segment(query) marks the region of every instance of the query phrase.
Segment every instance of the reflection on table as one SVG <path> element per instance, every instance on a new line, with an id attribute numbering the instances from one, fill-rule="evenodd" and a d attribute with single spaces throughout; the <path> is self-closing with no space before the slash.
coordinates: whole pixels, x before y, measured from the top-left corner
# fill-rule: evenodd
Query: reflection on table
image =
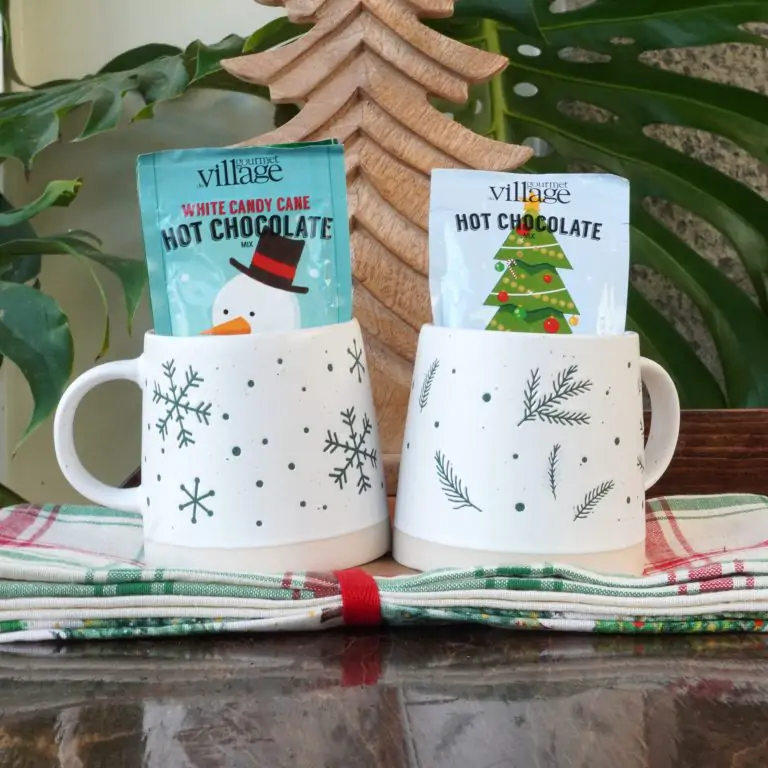
<path id="1" fill-rule="evenodd" d="M 560 766 L 591 768 L 763 766 L 768 756 L 768 641 L 759 635 L 654 637 L 532 635 L 465 627 L 434 629 L 151 642 L 0 647 L 0 765 L 90 767 L 251 766 L 305 768 L 476 768 Z"/>

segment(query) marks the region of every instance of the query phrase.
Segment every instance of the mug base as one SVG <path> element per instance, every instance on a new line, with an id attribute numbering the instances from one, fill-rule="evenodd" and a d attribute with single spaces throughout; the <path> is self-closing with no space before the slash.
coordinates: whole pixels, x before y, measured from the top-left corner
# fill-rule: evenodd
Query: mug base
<path id="1" fill-rule="evenodd" d="M 268 547 L 238 548 L 201 548 L 170 545 L 145 539 L 145 564 L 152 568 L 202 570 L 235 573 L 281 573 L 287 571 L 326 571 L 341 570 L 362 565 L 377 559 L 388 552 L 390 543 L 390 521 L 386 519 L 375 525 L 359 531 L 323 540 Z"/>
<path id="2" fill-rule="evenodd" d="M 393 542 L 393 558 L 402 565 L 420 571 L 428 571 L 447 568 L 466 568 L 540 564 L 544 562 L 563 564 L 601 573 L 626 576 L 642 576 L 645 563 L 645 540 L 629 547 L 612 551 L 585 553 L 562 553 L 520 554 L 480 550 L 448 546 L 410 536 L 395 528 Z"/>

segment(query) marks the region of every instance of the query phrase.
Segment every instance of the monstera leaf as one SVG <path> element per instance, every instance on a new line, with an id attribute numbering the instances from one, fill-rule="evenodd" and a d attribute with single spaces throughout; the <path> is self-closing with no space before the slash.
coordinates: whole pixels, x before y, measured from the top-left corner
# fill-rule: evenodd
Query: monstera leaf
<path id="1" fill-rule="evenodd" d="M 663 364 L 677 381 L 685 407 L 768 406 L 768 294 L 764 277 L 768 271 L 768 201 L 734 179 L 652 138 L 644 128 L 662 123 L 693 128 L 725 137 L 764 162 L 768 157 L 768 99 L 753 92 L 660 69 L 639 59 L 644 51 L 727 42 L 766 44 L 764 39 L 740 28 L 746 23 L 768 20 L 768 3 L 751 0 L 597 0 L 579 10 L 553 13 L 551 0 L 459 0 L 454 18 L 434 22 L 435 28 L 468 44 L 506 54 L 511 64 L 497 79 L 477 89 L 465 108 L 446 107 L 459 121 L 488 136 L 518 143 L 530 141 L 547 149 L 523 169 L 532 172 L 564 172 L 577 163 L 630 178 L 633 200 L 631 234 L 633 262 L 651 268 L 687 295 L 699 310 L 717 348 L 724 373 L 724 391 L 710 371 L 693 356 L 690 344 L 635 290 L 630 297 L 630 327 L 640 332 L 643 352 Z M 736 250 L 750 280 L 758 304 L 647 211 L 646 198 L 660 198 L 683 207 L 716 227 Z M 589 107 L 601 109 L 602 123 L 590 118 Z"/>
<path id="2" fill-rule="evenodd" d="M 281 18 L 266 25 L 246 40 L 233 34 L 210 46 L 196 40 L 183 50 L 166 45 L 150 44 L 127 52 L 115 58 L 94 75 L 78 80 L 57 81 L 40 85 L 32 89 L 0 96 L 0 157 L 21 160 L 28 169 L 38 153 L 60 139 L 60 121 L 77 107 L 88 107 L 88 116 L 77 140 L 82 140 L 117 127 L 123 114 L 125 96 L 132 93 L 141 97 L 143 105 L 132 117 L 133 121 L 152 117 L 157 104 L 178 98 L 191 88 L 212 88 L 240 91 L 268 98 L 267 90 L 241 81 L 227 74 L 220 66 L 219 61 L 242 53 L 265 49 L 288 40 L 302 30 Z"/>
<path id="3" fill-rule="evenodd" d="M 15 230 L 17 236 L 6 240 L 3 236 L 15 229 L 0 229 L 0 356 L 8 357 L 18 366 L 28 383 L 34 400 L 34 410 L 24 438 L 53 413 L 72 372 L 74 346 L 67 316 L 54 300 L 39 290 L 39 275 L 41 256 L 54 257 L 69 256 L 80 262 L 92 279 L 104 305 L 104 336 L 97 358 L 104 354 L 109 345 L 110 327 L 107 300 L 96 265 L 111 271 L 119 280 L 122 286 L 130 325 L 139 303 L 146 281 L 146 270 L 143 262 L 106 255 L 88 233 L 72 232 L 58 236 L 38 237 L 29 226 Z"/>
<path id="4" fill-rule="evenodd" d="M 105 292 L 94 264 L 111 271 L 120 281 L 125 298 L 129 327 L 137 309 L 146 281 L 146 268 L 142 262 L 106 255 L 101 251 L 99 242 L 89 233 L 73 231 L 62 235 L 38 237 L 28 220 L 40 210 L 51 205 L 67 205 L 74 199 L 81 184 L 80 180 L 51 182 L 39 198 L 24 207 L 15 208 L 0 195 L 0 358 L 7 357 L 17 365 L 28 382 L 34 401 L 34 409 L 25 437 L 53 412 L 71 374 L 74 348 L 68 318 L 56 302 L 40 291 L 39 277 L 43 255 L 51 257 L 72 256 L 81 263 L 93 279 L 104 306 L 104 335 L 98 358 L 107 351 L 110 336 L 109 313 Z"/>
<path id="5" fill-rule="evenodd" d="M 34 401 L 34 410 L 24 439 L 55 409 L 72 372 L 74 349 L 68 318 L 53 299 L 30 286 L 0 281 L 0 352 L 16 364 L 28 382 Z"/>

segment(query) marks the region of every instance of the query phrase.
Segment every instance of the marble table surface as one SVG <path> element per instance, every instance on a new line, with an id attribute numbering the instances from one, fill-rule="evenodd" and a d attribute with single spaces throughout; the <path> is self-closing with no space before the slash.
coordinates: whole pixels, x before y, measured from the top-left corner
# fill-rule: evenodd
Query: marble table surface
<path id="1" fill-rule="evenodd" d="M 113 643 L 0 647 L 0 766 L 87 768 L 179 767 L 324 768 L 637 768 L 744 768 L 768 762 L 768 636 L 638 636 L 527 634 L 465 626 L 432 628 Z"/>

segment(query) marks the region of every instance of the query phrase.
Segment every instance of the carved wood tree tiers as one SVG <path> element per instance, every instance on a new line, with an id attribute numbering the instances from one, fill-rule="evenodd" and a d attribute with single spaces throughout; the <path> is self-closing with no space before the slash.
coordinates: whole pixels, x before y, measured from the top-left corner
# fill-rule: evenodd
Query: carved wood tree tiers
<path id="1" fill-rule="evenodd" d="M 435 168 L 513 169 L 523 164 L 533 153 L 528 148 L 494 141 L 473 133 L 434 108 L 427 99 L 430 94 L 461 105 L 467 101 L 469 85 L 486 81 L 507 67 L 506 58 L 464 45 L 431 30 L 418 19 L 447 17 L 453 14 L 453 0 L 259 0 L 263 5 L 284 5 L 291 21 L 315 24 L 305 35 L 282 47 L 222 62 L 225 68 L 240 79 L 269 87 L 273 103 L 293 103 L 303 108 L 292 120 L 275 130 L 240 144 L 244 146 L 339 138 L 345 146 L 355 289 L 354 311 L 365 331 L 384 454 L 399 454 L 419 328 L 431 320 L 427 238 L 430 171 Z"/>

